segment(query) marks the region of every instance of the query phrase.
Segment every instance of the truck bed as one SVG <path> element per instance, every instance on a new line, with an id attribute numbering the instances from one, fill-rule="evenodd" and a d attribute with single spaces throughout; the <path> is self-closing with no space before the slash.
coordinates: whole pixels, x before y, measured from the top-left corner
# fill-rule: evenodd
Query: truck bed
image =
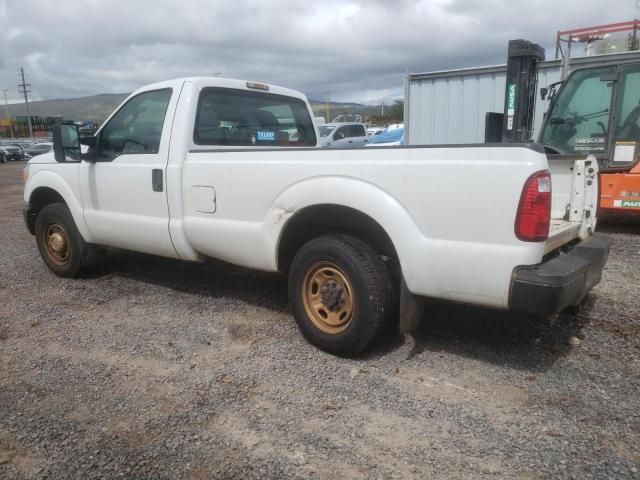
<path id="1" fill-rule="evenodd" d="M 549 236 L 545 246 L 545 254 L 548 253 L 577 238 L 581 224 L 580 222 L 572 222 L 561 219 L 551 219 Z"/>

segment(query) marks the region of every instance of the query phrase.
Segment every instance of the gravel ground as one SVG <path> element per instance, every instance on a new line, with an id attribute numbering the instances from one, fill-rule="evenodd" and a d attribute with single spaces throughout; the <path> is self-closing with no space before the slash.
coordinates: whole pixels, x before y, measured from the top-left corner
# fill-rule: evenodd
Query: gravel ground
<path id="1" fill-rule="evenodd" d="M 592 306 L 575 315 L 565 314 L 543 321 L 500 312 L 434 303 L 416 335 L 393 338 L 375 352 L 356 360 L 337 359 L 310 346 L 300 337 L 287 307 L 285 283 L 281 277 L 234 272 L 114 251 L 107 267 L 86 280 L 64 280 L 51 275 L 39 257 L 34 238 L 27 233 L 21 220 L 22 192 L 20 163 L 0 164 L 0 479 L 178 478 L 381 478 L 515 478 L 640 479 L 640 227 L 608 227 L 615 242 L 602 283 L 589 296 Z"/>

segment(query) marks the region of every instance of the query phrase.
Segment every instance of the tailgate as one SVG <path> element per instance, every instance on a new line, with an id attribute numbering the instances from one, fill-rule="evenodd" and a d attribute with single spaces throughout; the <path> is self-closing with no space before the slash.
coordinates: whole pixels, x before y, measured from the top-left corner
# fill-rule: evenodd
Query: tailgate
<path id="1" fill-rule="evenodd" d="M 553 251 L 577 238 L 584 239 L 590 236 L 595 229 L 598 200 L 598 167 L 596 158 L 590 154 L 587 158 L 573 158 L 549 156 L 548 161 L 552 179 L 552 203 L 551 220 L 549 236 L 545 248 L 545 253 Z"/>

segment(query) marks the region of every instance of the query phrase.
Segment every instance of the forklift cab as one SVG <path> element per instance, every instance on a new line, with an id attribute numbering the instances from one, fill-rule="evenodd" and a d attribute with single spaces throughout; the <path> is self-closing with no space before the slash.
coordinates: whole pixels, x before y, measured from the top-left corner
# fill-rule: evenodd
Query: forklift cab
<path id="1" fill-rule="evenodd" d="M 552 100 L 537 142 L 544 146 L 549 154 L 564 155 L 580 155 L 593 154 L 598 160 L 600 171 L 618 171 L 629 170 L 638 163 L 640 151 L 640 64 L 635 63 L 575 70 L 567 79 Z"/>

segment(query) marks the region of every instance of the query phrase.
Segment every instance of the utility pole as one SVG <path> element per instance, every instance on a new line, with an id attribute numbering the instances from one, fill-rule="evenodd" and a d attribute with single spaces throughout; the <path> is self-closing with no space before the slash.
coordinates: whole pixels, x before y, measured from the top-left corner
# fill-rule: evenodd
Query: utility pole
<path id="1" fill-rule="evenodd" d="M 384 117 L 384 102 L 382 102 L 381 109 L 381 117 Z"/>
<path id="2" fill-rule="evenodd" d="M 326 123 L 330 123 L 331 122 L 330 113 L 330 98 L 331 92 L 326 92 Z"/>
<path id="3" fill-rule="evenodd" d="M 19 92 L 23 94 L 25 102 L 27 114 L 28 127 L 29 131 L 30 138 L 34 139 L 33 138 L 33 131 L 30 113 L 29 109 L 28 96 L 29 92 L 30 94 L 31 84 L 25 83 L 24 71 L 22 67 L 20 69 L 21 78 L 21 82 L 18 86 Z"/>
<path id="4" fill-rule="evenodd" d="M 10 132 L 11 136 L 11 139 L 14 139 L 14 135 L 12 125 L 12 121 L 9 106 L 7 94 L 8 90 L 7 89 L 3 89 L 3 90 L 5 105 L 7 120 L 9 123 Z"/>

